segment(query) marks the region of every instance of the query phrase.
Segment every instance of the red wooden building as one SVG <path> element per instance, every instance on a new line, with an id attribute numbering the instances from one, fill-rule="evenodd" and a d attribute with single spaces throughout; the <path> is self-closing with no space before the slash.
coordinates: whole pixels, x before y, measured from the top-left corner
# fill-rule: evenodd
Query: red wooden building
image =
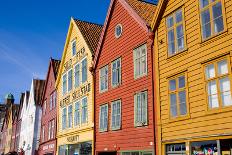
<path id="1" fill-rule="evenodd" d="M 58 70 L 59 68 L 60 60 L 56 60 L 51 58 L 50 61 L 44 89 L 43 94 L 42 103 L 42 109 L 41 126 L 40 141 L 39 152 L 38 150 L 39 155 L 55 155 L 56 153 L 56 126 L 57 122 L 56 115 L 57 108 L 56 107 L 56 95 L 55 82 L 57 75 Z"/>
<path id="2" fill-rule="evenodd" d="M 155 129 L 154 113 L 153 84 L 152 86 L 153 80 L 152 74 L 153 68 L 152 60 L 153 34 L 151 30 L 150 25 L 153 16 L 156 9 L 156 5 L 138 0 L 111 0 L 107 16 L 105 21 L 103 30 L 94 60 L 93 66 L 95 78 L 95 153 L 101 155 L 105 154 L 112 155 L 120 154 L 125 155 L 149 155 L 154 154 L 155 146 L 155 139 L 154 135 Z"/>

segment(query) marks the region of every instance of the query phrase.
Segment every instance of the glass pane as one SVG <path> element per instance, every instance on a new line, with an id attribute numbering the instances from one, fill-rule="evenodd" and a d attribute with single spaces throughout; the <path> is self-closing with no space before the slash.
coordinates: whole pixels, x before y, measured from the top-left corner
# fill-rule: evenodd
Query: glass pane
<path id="1" fill-rule="evenodd" d="M 209 107 L 211 108 L 215 108 L 219 107 L 218 97 L 217 93 L 216 95 L 212 95 L 208 97 L 209 103 Z"/>
<path id="2" fill-rule="evenodd" d="M 170 112 L 172 117 L 176 117 L 177 115 L 177 111 L 176 98 L 176 94 L 170 94 L 170 102 L 171 106 L 170 104 L 171 111 Z"/>
<path id="3" fill-rule="evenodd" d="M 180 88 L 186 87 L 185 86 L 185 76 L 182 76 L 178 78 L 179 89 Z"/>
<path id="4" fill-rule="evenodd" d="M 203 8 L 209 5 L 209 0 L 200 0 L 200 4 L 201 8 Z"/>
<path id="5" fill-rule="evenodd" d="M 208 141 L 196 142 L 192 142 L 191 144 L 191 148 L 192 154 L 197 155 L 218 155 L 217 141 L 216 140 L 214 141 Z"/>
<path id="6" fill-rule="evenodd" d="M 205 70 L 206 74 L 206 78 L 209 79 L 215 77 L 215 73 L 214 64 L 211 64 L 206 67 L 206 72 Z"/>
<path id="7" fill-rule="evenodd" d="M 178 23 L 182 21 L 182 10 L 180 10 L 176 12 L 176 23 Z"/>
<path id="8" fill-rule="evenodd" d="M 222 13 L 222 7 L 221 2 L 218 2 L 217 4 L 212 7 L 213 11 L 214 28 L 214 32 L 217 33 L 218 33 L 224 30 L 223 18 Z"/>
<path id="9" fill-rule="evenodd" d="M 208 95 L 218 94 L 217 93 L 217 87 L 215 79 L 214 81 L 212 81 L 208 82 Z"/>
<path id="10" fill-rule="evenodd" d="M 172 80 L 170 80 L 169 83 L 169 90 L 172 91 L 176 90 L 176 80 L 174 79 Z"/>
<path id="11" fill-rule="evenodd" d="M 218 63 L 218 74 L 220 75 L 227 74 L 228 73 L 228 69 L 227 60 L 223 60 L 219 62 Z"/>
<path id="12" fill-rule="evenodd" d="M 180 115 L 186 115 L 187 114 L 186 99 L 186 91 L 182 91 L 180 92 L 179 93 L 179 97 L 180 111 Z"/>
<path id="13" fill-rule="evenodd" d="M 210 19 L 210 13 L 208 8 L 207 10 L 206 10 L 201 13 L 202 23 L 203 38 L 207 38 L 207 37 L 211 36 L 211 32 Z"/>
<path id="14" fill-rule="evenodd" d="M 213 19 L 215 19 L 221 16 L 222 16 L 222 7 L 221 2 L 219 2 L 212 7 L 213 11 Z"/>
<path id="15" fill-rule="evenodd" d="M 175 48 L 174 35 L 174 30 L 173 29 L 169 31 L 168 34 L 168 50 L 170 55 L 174 54 L 175 52 Z"/>
<path id="16" fill-rule="evenodd" d="M 232 105 L 230 86 L 230 81 L 228 77 L 221 79 L 220 80 L 220 89 L 221 95 L 223 106 L 225 106 Z"/>
<path id="17" fill-rule="evenodd" d="M 174 25 L 174 21 L 172 16 L 170 17 L 168 17 L 167 20 L 167 27 L 169 28 L 173 26 Z"/>
<path id="18" fill-rule="evenodd" d="M 183 29 L 183 25 L 182 24 L 180 25 L 176 28 L 177 34 L 178 46 L 178 50 L 180 50 L 184 49 L 184 38 Z"/>

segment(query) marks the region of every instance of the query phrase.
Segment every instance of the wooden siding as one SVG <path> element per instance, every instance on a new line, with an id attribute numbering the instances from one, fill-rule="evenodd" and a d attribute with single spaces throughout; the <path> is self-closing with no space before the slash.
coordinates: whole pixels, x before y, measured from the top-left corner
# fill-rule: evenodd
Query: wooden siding
<path id="1" fill-rule="evenodd" d="M 153 150 L 154 145 L 153 126 L 153 101 L 152 94 L 153 96 L 152 87 L 152 65 L 151 52 L 152 42 L 147 33 L 126 10 L 120 3 L 119 1 L 116 1 L 113 7 L 113 12 L 108 22 L 108 27 L 106 31 L 101 52 L 98 63 L 96 67 L 95 74 L 96 79 L 95 84 L 95 115 L 96 113 L 95 122 L 96 142 L 95 147 L 97 152 L 102 151 L 117 151 L 144 150 Z M 145 127 L 134 127 L 134 94 L 144 90 L 148 90 L 148 121 L 149 125 Z M 147 53 L 148 71 L 147 76 L 134 80 L 133 49 L 146 43 L 147 49 Z M 110 127 L 111 125 L 111 102 L 116 100 L 121 98 L 121 129 L 113 132 Z M 120 57 L 121 59 L 121 84 L 115 88 L 112 88 L 111 79 L 111 62 Z M 106 103 L 108 103 L 108 132 L 99 132 L 99 114 L 100 106 Z M 108 90 L 103 93 L 99 93 L 99 69 L 108 64 Z M 115 26 L 118 24 L 122 24 L 123 30 L 122 36 L 116 40 L 115 33 Z"/>
<path id="2" fill-rule="evenodd" d="M 204 41 L 202 41 L 201 36 L 200 16 L 199 9 L 199 0 L 169 0 L 161 20 L 158 27 L 156 30 L 157 36 L 157 42 L 158 52 L 154 49 L 155 54 L 153 55 L 157 56 L 156 63 L 158 65 L 159 81 L 157 81 L 159 89 L 158 90 L 160 111 L 161 113 L 159 122 L 161 131 L 160 135 L 163 142 L 172 142 L 184 139 L 193 139 L 198 137 L 218 135 L 223 135 L 227 134 L 232 135 L 232 107 L 228 107 L 221 110 L 214 110 L 208 111 L 207 106 L 204 77 L 203 64 L 208 61 L 219 58 L 224 55 L 230 56 L 230 62 L 232 59 L 232 46 L 231 42 L 232 36 L 232 0 L 223 0 L 225 8 L 226 25 L 227 29 L 218 35 Z M 167 78 L 171 77 L 171 76 L 182 72 L 184 70 L 187 74 L 188 98 L 189 112 L 189 116 L 182 120 L 178 119 L 171 120 L 169 117 L 168 87 L 168 82 Z M 187 43 L 186 50 L 169 58 L 167 54 L 167 43 L 166 20 L 166 16 L 179 8 L 184 8 L 185 30 L 185 38 Z"/>

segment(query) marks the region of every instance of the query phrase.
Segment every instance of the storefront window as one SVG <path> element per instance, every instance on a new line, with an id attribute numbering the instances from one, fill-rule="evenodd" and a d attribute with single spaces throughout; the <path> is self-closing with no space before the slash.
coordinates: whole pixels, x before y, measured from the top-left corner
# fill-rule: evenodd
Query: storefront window
<path id="1" fill-rule="evenodd" d="M 166 145 L 166 154 L 169 155 L 174 155 L 172 154 L 179 155 L 185 155 L 186 153 L 186 148 L 185 143 L 181 143 L 177 144 L 170 144 Z"/>
<path id="2" fill-rule="evenodd" d="M 66 145 L 61 145 L 63 146 L 59 146 L 59 155 L 68 155 L 68 146 Z"/>
<path id="3" fill-rule="evenodd" d="M 227 139 L 225 140 L 220 140 L 221 155 L 232 155 L 232 139 Z"/>
<path id="4" fill-rule="evenodd" d="M 85 143 L 81 143 L 75 144 L 65 145 L 59 146 L 59 155 L 92 155 L 92 143 L 90 142 L 83 142 Z"/>
<path id="5" fill-rule="evenodd" d="M 207 141 L 197 142 L 193 142 L 191 145 L 192 151 L 192 155 L 218 155 L 218 150 L 217 141 L 215 140 L 213 141 Z"/>

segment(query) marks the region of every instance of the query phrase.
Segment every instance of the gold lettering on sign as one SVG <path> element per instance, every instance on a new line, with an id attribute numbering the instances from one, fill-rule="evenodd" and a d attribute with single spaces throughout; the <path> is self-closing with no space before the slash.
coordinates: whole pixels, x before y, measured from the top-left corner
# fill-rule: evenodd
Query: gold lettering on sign
<path id="1" fill-rule="evenodd" d="M 85 85 L 81 87 L 80 87 L 74 91 L 72 95 L 73 99 L 74 100 L 75 100 L 83 96 L 87 95 L 88 91 L 89 93 L 91 89 L 91 84 L 89 83 Z"/>
<path id="2" fill-rule="evenodd" d="M 64 72 L 71 68 L 72 64 L 72 59 L 71 59 L 64 64 L 65 71 Z"/>
<path id="3" fill-rule="evenodd" d="M 70 103 L 70 95 L 68 95 L 68 96 L 64 98 L 64 99 L 60 101 L 60 106 L 62 107 Z"/>
<path id="4" fill-rule="evenodd" d="M 78 60 L 79 60 L 83 58 L 86 54 L 85 48 L 84 47 L 80 49 L 76 54 L 77 61 Z"/>
<path id="5" fill-rule="evenodd" d="M 67 137 L 67 141 L 70 142 L 78 141 L 78 137 L 80 136 L 69 136 L 71 137 Z"/>

